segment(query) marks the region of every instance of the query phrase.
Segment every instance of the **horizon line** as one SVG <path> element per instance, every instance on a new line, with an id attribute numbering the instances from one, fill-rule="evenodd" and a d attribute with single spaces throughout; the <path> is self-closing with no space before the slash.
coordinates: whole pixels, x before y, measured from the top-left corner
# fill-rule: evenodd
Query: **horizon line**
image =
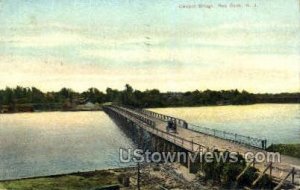
<path id="1" fill-rule="evenodd" d="M 197 91 L 201 92 L 208 91 L 215 91 L 219 92 L 224 91 L 233 91 L 237 90 L 239 92 L 243 92 L 243 91 L 247 92 L 251 94 L 295 94 L 300 93 L 300 89 L 299 91 L 293 91 L 289 92 L 285 91 L 277 92 L 255 92 L 249 91 L 245 89 L 231 88 L 233 89 L 219 89 L 221 90 L 209 89 L 210 88 L 199 90 L 201 89 L 196 89 L 184 91 L 165 91 L 161 90 L 158 88 L 147 88 L 143 90 L 142 90 L 135 88 L 129 84 L 133 89 L 135 91 L 139 91 L 144 92 L 148 90 L 150 91 L 153 90 L 157 90 L 161 93 L 184 93 Z M 61 87 L 60 89 L 52 90 L 44 90 L 41 88 L 35 86 L 27 87 L 29 86 L 25 87 L 20 85 L 17 85 L 13 87 L 9 86 L 1 87 L 0 90 L 5 90 L 6 88 L 15 89 L 18 87 L 25 88 L 31 88 L 29 89 L 35 88 L 39 90 L 44 93 L 58 92 L 63 89 L 69 89 L 76 93 L 81 93 L 85 92 L 90 89 L 93 88 L 105 93 L 106 93 L 106 90 L 110 88 L 110 89 L 114 90 L 123 91 L 125 88 L 126 84 L 125 84 L 122 89 L 118 88 L 113 88 L 108 86 L 105 90 L 100 90 L 99 88 L 91 86 L 92 87 L 89 87 L 85 90 L 74 90 L 73 88 L 65 87 Z"/>

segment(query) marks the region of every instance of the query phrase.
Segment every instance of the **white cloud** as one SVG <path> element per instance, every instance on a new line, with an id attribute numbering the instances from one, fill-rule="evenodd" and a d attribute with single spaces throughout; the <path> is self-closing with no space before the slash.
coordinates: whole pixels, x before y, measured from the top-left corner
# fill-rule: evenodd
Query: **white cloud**
<path id="1" fill-rule="evenodd" d="M 226 89 L 235 88 L 244 89 L 256 92 L 266 92 L 295 91 L 299 90 L 299 70 L 300 56 L 294 54 L 287 49 L 287 54 L 263 54 L 263 46 L 265 45 L 275 50 L 277 45 L 284 49 L 291 45 L 299 48 L 298 34 L 293 33 L 293 26 L 287 26 L 287 32 L 281 31 L 265 32 L 271 28 L 267 27 L 258 33 L 253 31 L 236 33 L 232 33 L 228 31 L 243 30 L 244 24 L 235 24 L 220 26 L 213 28 L 205 28 L 188 31 L 181 29 L 177 31 L 149 31 L 144 33 L 140 31 L 126 32 L 119 34 L 113 33 L 109 35 L 97 35 L 83 31 L 75 27 L 56 23 L 49 25 L 54 31 L 41 31 L 34 35 L 24 35 L 19 33 L 9 36 L 0 36 L 0 42 L 3 46 L 12 45 L 18 48 L 34 47 L 39 48 L 54 48 L 69 45 L 75 49 L 82 44 L 87 45 L 87 49 L 79 49 L 80 59 L 76 60 L 68 56 L 61 58 L 49 57 L 37 57 L 29 55 L 20 56 L 16 53 L 11 56 L 0 56 L 0 87 L 20 85 L 27 86 L 36 86 L 46 90 L 56 90 L 65 86 L 80 90 L 84 90 L 92 86 L 104 89 L 108 86 L 121 89 L 126 82 L 139 89 L 152 88 L 159 88 L 165 90 L 179 90 L 177 91 L 200 89 Z M 251 46 L 257 46 L 257 52 L 262 51 L 262 54 L 246 54 Z M 86 64 L 89 57 L 97 61 L 93 64 Z M 245 47 L 245 53 L 240 52 L 239 47 Z M 44 30 L 47 26 L 42 25 L 39 30 Z M 105 34 L 110 30 L 104 27 Z M 159 63 L 152 67 L 151 63 Z M 144 67 L 137 66 L 144 63 Z M 105 64 L 100 60 L 106 60 Z M 31 26 L 33 31 L 35 26 Z M 285 28 L 281 25 L 280 29 Z"/>

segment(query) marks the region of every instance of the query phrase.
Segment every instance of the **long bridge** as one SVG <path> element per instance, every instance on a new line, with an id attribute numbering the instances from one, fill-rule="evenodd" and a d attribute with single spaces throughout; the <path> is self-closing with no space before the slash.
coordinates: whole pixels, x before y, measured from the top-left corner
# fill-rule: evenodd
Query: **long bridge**
<path id="1" fill-rule="evenodd" d="M 265 150 L 267 146 L 267 141 L 264 139 L 255 138 L 227 132 L 193 125 L 186 122 L 185 120 L 143 109 L 128 108 L 123 106 L 112 105 L 110 106 L 105 106 L 103 109 L 110 117 L 118 122 L 122 122 L 123 126 L 128 127 L 128 131 L 132 127 L 150 135 L 151 146 L 153 150 L 160 152 L 168 152 L 185 151 L 192 154 L 203 153 L 215 150 L 222 152 L 228 151 L 237 153 L 243 156 L 251 152 L 251 155 L 257 155 L 264 156 L 266 159 L 270 154 Z M 267 160 L 260 162 L 256 161 L 254 157 L 250 158 L 247 166 L 241 174 L 237 177 L 237 181 L 251 165 L 258 169 L 260 173 L 257 179 L 253 181 L 252 186 L 253 187 L 261 180 L 264 174 L 268 174 L 277 185 L 274 189 L 280 189 L 285 184 L 292 186 L 299 186 L 300 180 L 300 159 L 282 155 L 280 157 L 280 162 L 267 162 Z M 188 168 L 191 173 L 195 173 L 200 169 L 199 164 L 191 162 L 188 158 L 187 163 L 181 163 Z M 173 121 L 178 126 L 176 132 L 177 133 L 171 133 L 166 130 L 166 128 L 168 121 Z M 140 138 L 144 135 L 136 135 L 135 138 Z"/>

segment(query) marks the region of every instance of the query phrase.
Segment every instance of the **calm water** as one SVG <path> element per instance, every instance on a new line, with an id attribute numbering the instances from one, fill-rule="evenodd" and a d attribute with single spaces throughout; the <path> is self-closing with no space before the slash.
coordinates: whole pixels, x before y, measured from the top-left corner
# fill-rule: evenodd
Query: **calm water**
<path id="1" fill-rule="evenodd" d="M 126 166 L 119 163 L 119 147 L 128 148 L 134 146 L 130 139 L 126 137 L 122 131 L 118 128 L 104 112 L 52 112 L 48 113 L 26 113 L 18 114 L 0 115 L 0 179 L 5 179 L 44 175 L 100 169 L 119 167 Z"/>
<path id="2" fill-rule="evenodd" d="M 104 112 L 46 112 L 44 113 L 32 113 L 10 114 L 0 115 L 0 179 L 6 179 L 36 176 L 102 169 L 126 166 L 126 165 L 119 163 L 119 147 L 128 148 L 135 146 L 132 142 L 112 121 Z M 300 143 L 300 113 L 299 105 L 262 104 L 260 105 L 238 106 L 224 106 L 204 107 L 182 108 L 174 108 L 152 109 L 155 111 L 182 118 L 191 123 L 207 127 L 214 128 L 257 137 L 265 137 L 276 143 Z"/>
<path id="3" fill-rule="evenodd" d="M 300 104 L 255 104 L 257 105 L 235 106 L 217 106 L 185 108 L 168 108 L 150 109 L 157 112 L 184 119 L 190 123 L 211 128 L 228 131 L 249 136 L 267 138 L 270 143 L 300 143 Z"/>

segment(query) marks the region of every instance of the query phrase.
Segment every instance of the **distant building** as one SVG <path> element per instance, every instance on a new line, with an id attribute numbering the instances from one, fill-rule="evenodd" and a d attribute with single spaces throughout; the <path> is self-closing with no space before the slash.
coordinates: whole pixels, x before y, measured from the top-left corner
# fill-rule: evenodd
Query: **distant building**
<path id="1" fill-rule="evenodd" d="M 0 111 L 0 113 L 8 113 L 8 109 L 6 108 L 2 108 Z"/>
<path id="2" fill-rule="evenodd" d="M 95 103 L 95 104 L 89 101 L 84 104 L 77 105 L 75 108 L 75 110 L 82 111 L 87 111 L 100 110 L 101 107 L 100 106 L 98 103 Z"/>

